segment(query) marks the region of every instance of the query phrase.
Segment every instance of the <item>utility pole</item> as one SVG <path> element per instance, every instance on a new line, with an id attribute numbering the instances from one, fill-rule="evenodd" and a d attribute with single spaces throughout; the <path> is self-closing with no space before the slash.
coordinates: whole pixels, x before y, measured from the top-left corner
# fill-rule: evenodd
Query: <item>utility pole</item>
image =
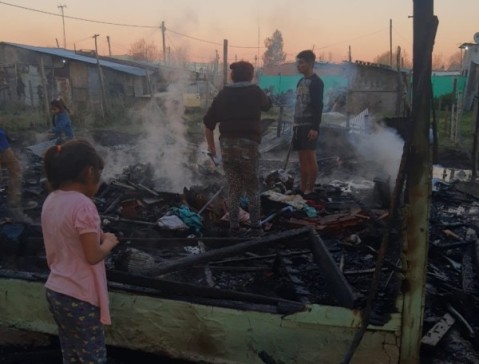
<path id="1" fill-rule="evenodd" d="M 108 45 L 109 55 L 111 58 L 112 54 L 111 49 L 110 36 L 107 36 L 107 41 Z"/>
<path id="2" fill-rule="evenodd" d="M 105 107 L 106 103 L 105 96 L 105 89 L 103 77 L 98 55 L 97 38 L 100 34 L 96 34 L 91 38 L 94 38 L 95 44 L 95 53 L 97 62 L 98 74 L 100 82 L 101 88 L 101 110 L 102 116 L 104 119 L 105 115 Z"/>
<path id="3" fill-rule="evenodd" d="M 224 86 L 227 84 L 228 76 L 228 40 L 226 39 L 224 39 L 223 48 L 223 84 Z"/>
<path id="4" fill-rule="evenodd" d="M 352 62 L 352 58 L 351 45 L 349 45 L 348 54 L 348 60 L 350 64 Z"/>
<path id="5" fill-rule="evenodd" d="M 392 19 L 390 19 L 390 28 L 389 33 L 390 57 L 390 66 L 392 69 L 393 65 L 393 60 L 392 43 Z"/>
<path id="6" fill-rule="evenodd" d="M 58 5 L 58 7 L 61 11 L 62 20 L 63 26 L 63 46 L 66 50 L 66 34 L 65 29 L 64 12 L 64 8 L 68 7 L 65 5 Z"/>
<path id="7" fill-rule="evenodd" d="M 165 65 L 166 63 L 166 50 L 165 37 L 165 33 L 166 29 L 164 21 L 163 20 L 160 28 L 162 32 L 162 41 L 163 57 L 163 61 Z"/>

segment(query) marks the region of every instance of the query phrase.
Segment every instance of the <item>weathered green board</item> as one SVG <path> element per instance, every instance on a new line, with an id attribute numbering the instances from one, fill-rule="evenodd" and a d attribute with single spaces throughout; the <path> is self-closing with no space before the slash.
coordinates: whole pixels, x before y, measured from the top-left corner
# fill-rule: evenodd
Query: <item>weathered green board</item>
<path id="1" fill-rule="evenodd" d="M 264 351 L 276 361 L 286 363 L 339 364 L 350 344 L 356 329 L 360 322 L 359 312 L 343 308 L 318 305 L 309 305 L 307 311 L 285 316 L 267 313 L 229 309 L 134 294 L 113 290 L 110 295 L 113 326 L 107 327 L 107 342 L 112 345 L 148 352 L 165 354 L 172 357 L 212 363 L 264 363 L 257 354 Z M 47 308 L 44 288 L 42 282 L 30 282 L 18 279 L 4 279 L 0 280 L 0 326 L 51 334 L 56 334 L 56 327 Z M 391 364 L 399 362 L 399 352 L 401 317 L 399 313 L 395 313 L 387 324 L 381 327 L 369 327 L 351 363 L 378 364 Z"/>

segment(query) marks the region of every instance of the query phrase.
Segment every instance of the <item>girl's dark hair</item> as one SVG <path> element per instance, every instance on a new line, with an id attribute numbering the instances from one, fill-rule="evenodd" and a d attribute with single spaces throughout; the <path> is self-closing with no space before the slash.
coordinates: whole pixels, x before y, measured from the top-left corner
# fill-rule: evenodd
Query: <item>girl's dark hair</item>
<path id="1" fill-rule="evenodd" d="M 244 61 L 241 61 L 233 63 L 230 65 L 231 73 L 231 78 L 233 82 L 237 82 L 250 81 L 253 79 L 254 72 L 254 68 L 252 64 L 248 62 Z"/>
<path id="2" fill-rule="evenodd" d="M 313 51 L 311 50 L 303 50 L 295 57 L 298 59 L 302 59 L 308 63 L 309 63 L 314 65 L 316 57 Z"/>
<path id="3" fill-rule="evenodd" d="M 46 152 L 44 156 L 44 166 L 47 179 L 52 189 L 56 190 L 66 183 L 75 182 L 83 183 L 86 182 L 86 174 L 87 168 L 92 167 L 98 182 L 99 181 L 101 172 L 104 168 L 104 164 L 103 160 L 92 145 L 85 140 L 77 140 L 68 141 L 64 144 L 50 147 Z"/>
<path id="4" fill-rule="evenodd" d="M 50 103 L 50 107 L 55 107 L 59 109 L 63 112 L 64 111 L 70 112 L 70 111 L 64 102 L 61 98 L 59 98 L 52 100 Z"/>

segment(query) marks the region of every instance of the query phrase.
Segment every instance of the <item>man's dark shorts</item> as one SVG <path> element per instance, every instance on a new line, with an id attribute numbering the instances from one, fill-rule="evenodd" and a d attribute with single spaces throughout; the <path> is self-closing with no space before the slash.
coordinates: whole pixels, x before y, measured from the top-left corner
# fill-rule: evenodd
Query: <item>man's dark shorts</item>
<path id="1" fill-rule="evenodd" d="M 308 138 L 309 131 L 311 130 L 311 126 L 307 125 L 303 125 L 299 126 L 293 126 L 292 150 L 296 151 L 307 150 L 316 150 L 317 146 L 317 138 L 310 140 Z"/>

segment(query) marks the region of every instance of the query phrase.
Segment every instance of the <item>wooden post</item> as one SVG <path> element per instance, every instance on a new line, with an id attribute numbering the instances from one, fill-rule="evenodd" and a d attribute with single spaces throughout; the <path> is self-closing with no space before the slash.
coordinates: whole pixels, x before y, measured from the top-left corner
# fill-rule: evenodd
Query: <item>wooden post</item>
<path id="1" fill-rule="evenodd" d="M 396 59 L 396 67 L 398 78 L 397 88 L 396 105 L 396 116 L 399 116 L 401 113 L 401 109 L 402 109 L 401 105 L 403 104 L 403 96 L 404 90 L 402 76 L 400 65 L 401 49 L 398 45 Z"/>
<path id="2" fill-rule="evenodd" d="M 111 58 L 112 54 L 111 47 L 110 36 L 107 36 L 107 40 L 108 46 L 109 55 Z"/>
<path id="3" fill-rule="evenodd" d="M 479 141 L 479 87 L 477 91 L 475 110 L 475 128 L 473 145 L 472 160 L 472 181 L 475 182 L 477 178 L 477 161 L 478 157 Z M 479 78 L 478 80 L 478 85 L 479 83 Z"/>
<path id="4" fill-rule="evenodd" d="M 97 38 L 100 34 L 95 34 L 93 37 L 95 41 L 95 52 L 97 64 L 99 80 L 100 80 L 101 90 L 101 111 L 103 119 L 105 117 L 106 105 L 106 95 L 103 77 L 98 55 Z"/>
<path id="5" fill-rule="evenodd" d="M 440 96 L 438 99 L 438 105 L 437 109 L 436 114 L 438 116 L 438 120 L 442 115 L 442 99 Z M 438 126 L 440 125 L 440 121 L 438 121 Z"/>
<path id="6" fill-rule="evenodd" d="M 450 109 L 448 105 L 446 105 L 444 112 L 444 122 L 446 134 L 450 139 L 451 136 L 450 131 L 451 133 L 450 123 L 450 119 L 449 115 L 450 113 Z"/>
<path id="7" fill-rule="evenodd" d="M 162 33 L 162 43 L 163 57 L 163 61 L 165 65 L 167 63 L 166 52 L 165 34 L 166 29 L 164 21 L 162 21 L 160 29 L 161 29 Z"/>
<path id="8" fill-rule="evenodd" d="M 33 88 L 31 80 L 29 80 L 28 83 L 29 91 L 30 103 L 33 108 L 35 105 L 34 101 L 34 97 Z"/>
<path id="9" fill-rule="evenodd" d="M 453 85 L 453 98 L 451 107 L 450 124 L 451 129 L 450 136 L 451 134 L 451 139 L 455 144 L 457 141 L 457 121 L 456 114 L 457 116 L 456 107 L 456 100 L 457 84 L 457 80 L 458 79 L 454 78 Z"/>
<path id="10" fill-rule="evenodd" d="M 432 143 L 432 162 L 433 164 L 437 163 L 438 159 L 438 147 L 439 149 L 438 141 L 439 137 L 438 136 L 438 123 L 436 115 L 436 112 L 434 104 L 434 98 L 432 82 L 430 83 L 431 91 L 431 102 L 432 120 L 432 124 L 431 126 L 432 130 L 432 134 L 428 135 L 433 138 Z"/>
<path id="11" fill-rule="evenodd" d="M 432 52 L 438 24 L 438 19 L 433 14 L 433 8 L 434 0 L 414 0 L 413 29 L 413 91 L 412 118 L 408 161 L 406 197 L 408 206 L 408 215 L 406 219 L 406 241 L 404 246 L 406 258 L 406 281 L 404 285 L 407 289 L 404 294 L 400 347 L 400 364 L 411 364 L 420 363 L 420 346 L 424 313 L 427 264 L 429 237 L 429 221 L 432 169 L 429 136 L 431 105 L 431 86 Z"/>
<path id="12" fill-rule="evenodd" d="M 228 40 L 226 39 L 224 39 L 223 48 L 223 85 L 224 87 L 227 83 L 228 81 Z"/>
<path id="13" fill-rule="evenodd" d="M 389 54 L 390 62 L 390 66 L 392 69 L 393 65 L 393 60 L 392 43 L 392 19 L 390 19 L 389 36 L 389 44 L 390 52 L 389 50 L 390 56 Z"/>
<path id="14" fill-rule="evenodd" d="M 40 70 L 42 87 L 43 97 L 43 103 L 44 111 L 46 116 L 47 123 L 47 127 L 50 127 L 50 120 L 49 113 L 50 115 L 49 100 L 47 90 L 47 85 L 45 73 L 43 57 L 40 57 Z"/>

